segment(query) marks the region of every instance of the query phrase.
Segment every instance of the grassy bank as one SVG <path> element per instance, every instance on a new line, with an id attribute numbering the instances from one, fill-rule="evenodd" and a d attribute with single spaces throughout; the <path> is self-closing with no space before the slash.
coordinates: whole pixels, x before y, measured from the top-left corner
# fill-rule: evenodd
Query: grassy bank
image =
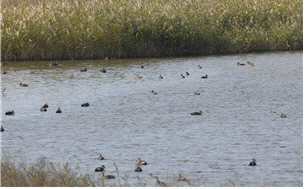
<path id="1" fill-rule="evenodd" d="M 30 166 L 24 163 L 17 164 L 14 162 L 6 159 L 2 159 L 1 164 L 1 186 L 4 187 L 57 187 L 74 187 L 91 186 L 95 186 L 95 183 L 89 175 L 81 175 L 71 168 L 69 164 L 62 165 L 55 165 L 52 163 L 46 163 L 44 158 L 42 158 L 37 162 Z"/>
<path id="2" fill-rule="evenodd" d="M 92 0 L 52 0 L 2 0 L 1 47 L 1 60 L 47 60 L 70 59 L 89 59 L 109 57 L 123 58 L 134 57 L 152 57 L 216 54 L 279 50 L 302 49 L 303 43 L 303 0 L 276 0 L 272 1 L 260 0 L 186 0 L 172 0 L 168 1 L 162 0 L 104 0 L 100 1 Z"/>

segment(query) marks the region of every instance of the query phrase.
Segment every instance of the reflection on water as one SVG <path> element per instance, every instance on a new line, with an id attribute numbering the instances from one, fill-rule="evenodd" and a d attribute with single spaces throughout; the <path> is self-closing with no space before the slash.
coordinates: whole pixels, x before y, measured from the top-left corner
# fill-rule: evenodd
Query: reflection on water
<path id="1" fill-rule="evenodd" d="M 2 94 L 1 123 L 5 130 L 1 135 L 1 152 L 13 157 L 18 161 L 34 162 L 43 155 L 48 161 L 64 163 L 70 162 L 81 167 L 81 171 L 99 177 L 93 170 L 103 163 L 107 168 L 107 174 L 116 174 L 113 162 L 118 166 L 121 176 L 126 176 L 132 186 L 139 176 L 146 179 L 149 186 L 155 186 L 156 180 L 150 174 L 165 182 L 176 183 L 176 175 L 179 173 L 190 179 L 191 183 L 197 186 L 231 186 L 233 182 L 235 186 L 303 186 L 302 149 L 302 51 L 282 52 L 182 58 L 109 60 L 60 61 L 58 66 L 49 66 L 49 62 L 11 62 L 0 69 L 8 72 L 2 75 L 2 88 L 6 87 L 6 91 Z M 134 172 L 135 160 L 139 157 L 147 161 L 148 165 L 142 167 L 143 173 Z M 244 63 L 248 61 L 255 63 L 255 67 L 237 66 L 238 61 Z M 46 103 L 50 106 L 47 112 L 39 112 L 40 107 Z M 257 167 L 246 166 L 254 157 L 257 161 Z M 5 116 L 5 111 L 16 111 L 15 116 Z M 201 116 L 193 116 L 189 113 L 202 110 Z M 191 74 L 184 79 L 179 79 L 187 70 Z M 107 159 L 101 161 L 96 159 L 100 153 Z M 84 102 L 89 102 L 90 107 L 80 107 Z M 26 83 L 30 87 L 20 87 L 18 83 Z M 63 114 L 56 114 L 57 107 L 62 109 Z M 288 118 L 281 118 L 280 113 L 286 114 Z M 99 72 L 103 68 L 107 69 L 107 73 Z M 87 67 L 88 72 L 79 72 Z M 17 73 L 9 72 L 13 67 Z M 152 95 L 151 90 L 155 91 L 158 95 Z M 137 73 L 143 79 L 136 79 Z M 197 69 L 197 65 L 201 65 L 203 69 Z M 208 79 L 200 79 L 207 74 Z M 278 112 L 273 115 L 270 110 Z M 195 91 L 202 94 L 194 95 Z M 158 79 L 161 74 L 164 79 Z"/>

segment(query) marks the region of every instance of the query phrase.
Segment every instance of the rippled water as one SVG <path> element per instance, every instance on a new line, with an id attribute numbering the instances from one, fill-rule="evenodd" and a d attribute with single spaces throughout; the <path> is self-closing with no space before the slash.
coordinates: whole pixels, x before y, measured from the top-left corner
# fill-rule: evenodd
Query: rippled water
<path id="1" fill-rule="evenodd" d="M 1 70 L 8 71 L 14 67 L 18 72 L 2 75 L 2 88 L 6 86 L 6 91 L 2 94 L 1 121 L 5 131 L 1 133 L 1 152 L 12 157 L 17 161 L 35 162 L 39 157 L 44 156 L 48 162 L 61 163 L 70 162 L 73 166 L 80 165 L 82 173 L 92 174 L 96 178 L 100 177 L 93 169 L 103 164 L 107 167 L 107 174 L 117 174 L 113 162 L 117 164 L 121 176 L 128 177 L 129 185 L 136 185 L 140 176 L 150 186 L 155 186 L 156 181 L 150 174 L 167 183 L 182 184 L 176 182 L 176 174 L 180 173 L 189 179 L 192 185 L 201 186 L 303 186 L 303 111 L 302 100 L 303 75 L 302 50 L 293 52 L 281 52 L 180 58 L 77 61 L 60 61 L 58 66 L 50 67 L 48 62 L 9 62 L 9 66 L 2 66 Z M 143 173 L 134 173 L 135 161 L 139 157 L 147 161 L 148 165 L 142 167 Z M 255 67 L 235 65 L 238 61 L 245 63 L 249 61 L 255 63 Z M 46 103 L 50 104 L 47 112 L 39 112 L 40 107 Z M 202 116 L 190 116 L 191 111 L 204 111 Z M 254 157 L 257 161 L 257 166 L 251 167 L 247 165 Z M 100 153 L 107 159 L 102 162 L 96 159 Z M 14 116 L 6 116 L 5 112 L 12 110 L 16 112 Z M 184 79 L 179 77 L 187 71 L 191 74 Z M 28 88 L 19 87 L 20 82 L 29 84 Z M 59 106 L 63 110 L 62 114 L 54 113 Z M 90 107 L 80 107 L 84 102 L 89 102 Z M 286 114 L 288 118 L 284 119 L 280 117 L 280 113 Z M 200 79 L 204 74 L 208 74 L 208 79 Z M 103 68 L 107 69 L 107 73 L 98 72 Z M 157 91 L 157 95 L 151 95 L 151 90 Z M 85 68 L 89 70 L 85 73 L 79 71 Z M 118 179 L 108 182 L 118 184 Z M 142 79 L 136 79 L 136 74 L 141 75 Z M 197 65 L 201 65 L 204 69 L 197 69 Z M 157 79 L 161 73 L 164 79 Z M 192 95 L 196 91 L 202 95 Z M 273 115 L 270 110 L 278 112 Z"/>

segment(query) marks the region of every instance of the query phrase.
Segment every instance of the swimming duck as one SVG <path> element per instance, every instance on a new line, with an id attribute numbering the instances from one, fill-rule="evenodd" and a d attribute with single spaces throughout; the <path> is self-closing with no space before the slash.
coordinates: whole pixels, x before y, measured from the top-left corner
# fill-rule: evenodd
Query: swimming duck
<path id="1" fill-rule="evenodd" d="M 256 160 L 254 158 L 249 164 L 249 166 L 256 166 Z"/>
<path id="2" fill-rule="evenodd" d="M 137 165 L 147 165 L 147 162 L 143 160 L 140 159 L 142 158 L 137 158 L 136 163 L 137 161 Z"/>
<path id="3" fill-rule="evenodd" d="M 163 79 L 163 78 L 160 74 L 159 79 Z"/>
<path id="4" fill-rule="evenodd" d="M 197 68 L 199 69 L 203 69 L 202 68 L 199 64 Z"/>
<path id="5" fill-rule="evenodd" d="M 136 172 L 142 172 L 142 170 L 138 164 L 137 167 L 133 170 Z"/>
<path id="6" fill-rule="evenodd" d="M 103 68 L 104 69 L 100 70 L 102 73 L 106 73 L 106 70 Z"/>
<path id="7" fill-rule="evenodd" d="M 201 77 L 203 79 L 208 78 L 208 77 L 207 73 L 206 75 Z"/>
<path id="8" fill-rule="evenodd" d="M 23 87 L 28 87 L 28 84 L 24 84 L 20 83 L 20 86 Z"/>
<path id="9" fill-rule="evenodd" d="M 85 70 L 79 70 L 82 72 L 87 72 L 87 68 L 83 69 Z"/>
<path id="10" fill-rule="evenodd" d="M 46 103 L 42 106 L 44 108 L 48 108 L 48 104 Z"/>
<path id="11" fill-rule="evenodd" d="M 6 115 L 14 115 L 15 111 L 14 113 L 14 110 L 10 111 L 9 111 L 4 114 Z"/>
<path id="12" fill-rule="evenodd" d="M 96 159 L 103 160 L 104 160 L 104 157 L 100 154 L 98 158 Z"/>
<path id="13" fill-rule="evenodd" d="M 281 113 L 280 117 L 283 118 L 287 118 L 287 116 L 285 114 Z"/>
<path id="14" fill-rule="evenodd" d="M 137 75 L 137 79 L 142 79 L 142 76 Z"/>
<path id="15" fill-rule="evenodd" d="M 187 181 L 187 179 L 180 174 L 177 174 L 178 179 L 176 180 L 181 181 Z"/>
<path id="16" fill-rule="evenodd" d="M 194 92 L 194 95 L 200 95 L 200 93 Z"/>
<path id="17" fill-rule="evenodd" d="M 238 61 L 237 66 L 244 66 L 245 64 L 239 62 Z"/>
<path id="18" fill-rule="evenodd" d="M 8 63 L 3 63 L 5 62 L 1 63 L 1 65 L 8 65 Z"/>
<path id="19" fill-rule="evenodd" d="M 248 61 L 247 60 L 248 66 L 253 67 L 255 66 L 254 63 L 252 63 Z"/>
<path id="20" fill-rule="evenodd" d="M 6 74 L 6 72 L 4 71 L 2 71 L 2 74 Z"/>
<path id="21" fill-rule="evenodd" d="M 95 172 L 101 172 L 105 170 L 106 168 L 103 164 L 101 167 L 97 167 L 95 170 Z"/>
<path id="22" fill-rule="evenodd" d="M 144 68 L 144 66 L 142 64 L 140 68 Z"/>
<path id="23" fill-rule="evenodd" d="M 62 113 L 61 109 L 59 107 L 58 110 L 57 109 L 56 113 Z"/>
<path id="24" fill-rule="evenodd" d="M 150 92 L 154 95 L 158 94 L 153 90 Z"/>
<path id="25" fill-rule="evenodd" d="M 115 179 L 115 176 L 113 175 L 104 175 L 105 170 L 103 171 L 101 171 L 103 172 L 99 174 L 101 174 L 101 178 L 102 180 L 107 179 Z"/>
<path id="26" fill-rule="evenodd" d="M 52 66 L 58 66 L 58 64 L 56 63 L 51 63 L 51 61 L 49 65 Z"/>
<path id="27" fill-rule="evenodd" d="M 16 72 L 16 70 L 15 69 L 11 69 L 11 72 Z"/>
<path id="28" fill-rule="evenodd" d="M 192 115 L 202 115 L 203 112 L 201 111 L 197 112 L 194 112 L 190 114 Z"/>
<path id="29" fill-rule="evenodd" d="M 271 113 L 277 113 L 277 112 L 270 110 Z"/>
<path id="30" fill-rule="evenodd" d="M 88 107 L 89 105 L 89 103 L 87 102 L 85 103 L 84 103 L 80 106 L 84 107 Z"/>
<path id="31" fill-rule="evenodd" d="M 1 132 L 5 131 L 4 130 L 3 126 L 1 126 Z"/>
<path id="32" fill-rule="evenodd" d="M 180 77 L 181 78 L 185 78 L 185 75 L 184 77 L 182 73 Z"/>
<path id="33" fill-rule="evenodd" d="M 185 75 L 188 76 L 190 75 L 187 71 Z"/>
<path id="34" fill-rule="evenodd" d="M 42 108 L 41 106 L 40 111 L 44 112 L 42 111 L 47 111 L 47 109 L 43 107 Z"/>

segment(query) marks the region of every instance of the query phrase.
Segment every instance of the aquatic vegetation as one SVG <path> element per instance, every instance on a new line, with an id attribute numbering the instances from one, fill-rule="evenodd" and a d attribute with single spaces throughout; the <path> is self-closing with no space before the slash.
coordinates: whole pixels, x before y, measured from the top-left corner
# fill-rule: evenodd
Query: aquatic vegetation
<path id="1" fill-rule="evenodd" d="M 128 1 L 120 0 L 105 0 L 101 1 L 93 0 L 55 0 L 51 1 L 47 0 L 38 1 L 30 0 L 2 0 L 2 11 L 1 60 L 44 60 L 67 59 L 89 59 L 109 57 L 119 58 L 138 57 L 151 57 L 197 55 L 233 53 L 278 50 L 303 49 L 303 0 L 279 0 L 271 1 L 259 0 L 255 1 L 247 0 L 221 0 L 213 1 L 209 0 L 179 1 L 173 0 L 169 1 L 159 0 L 132 0 Z"/>

